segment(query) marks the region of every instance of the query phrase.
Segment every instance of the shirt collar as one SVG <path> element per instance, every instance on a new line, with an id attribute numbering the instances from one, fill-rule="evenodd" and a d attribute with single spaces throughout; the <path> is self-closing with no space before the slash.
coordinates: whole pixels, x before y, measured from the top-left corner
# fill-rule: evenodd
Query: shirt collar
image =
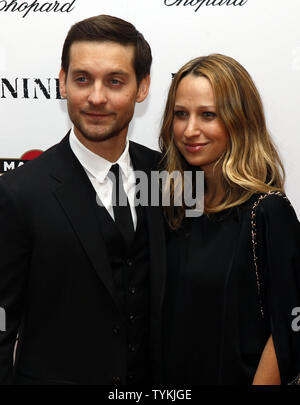
<path id="1" fill-rule="evenodd" d="M 125 148 L 122 154 L 117 161 L 113 163 L 94 153 L 87 148 L 79 141 L 74 132 L 74 128 L 72 128 L 69 138 L 70 146 L 73 152 L 78 159 L 82 166 L 94 177 L 101 183 L 104 182 L 110 169 L 113 164 L 119 164 L 125 178 L 128 178 L 130 174 L 131 164 L 129 152 L 129 142 L 127 138 Z"/>

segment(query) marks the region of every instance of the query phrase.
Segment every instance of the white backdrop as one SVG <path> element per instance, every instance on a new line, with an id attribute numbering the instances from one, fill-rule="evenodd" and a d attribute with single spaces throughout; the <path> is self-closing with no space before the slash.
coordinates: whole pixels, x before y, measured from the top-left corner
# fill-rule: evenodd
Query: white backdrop
<path id="1" fill-rule="evenodd" d="M 1 123 L 0 146 L 0 162 L 18 159 L 27 151 L 33 149 L 45 150 L 62 138 L 70 127 L 66 109 L 66 101 L 56 98 L 56 79 L 59 71 L 62 45 L 68 29 L 74 22 L 98 14 L 111 14 L 132 22 L 144 35 L 150 44 L 153 52 L 152 84 L 150 94 L 146 101 L 136 107 L 136 114 L 130 128 L 131 139 L 156 149 L 161 118 L 172 73 L 191 58 L 217 52 L 232 56 L 245 66 L 252 76 L 263 98 L 269 128 L 274 138 L 287 170 L 287 193 L 300 217 L 300 129 L 300 32 L 299 28 L 300 0 L 125 0 L 80 0 L 58 1 L 30 0 L 26 2 L 17 0 L 0 1 L 0 115 Z M 36 78 L 45 88 L 42 93 Z"/>

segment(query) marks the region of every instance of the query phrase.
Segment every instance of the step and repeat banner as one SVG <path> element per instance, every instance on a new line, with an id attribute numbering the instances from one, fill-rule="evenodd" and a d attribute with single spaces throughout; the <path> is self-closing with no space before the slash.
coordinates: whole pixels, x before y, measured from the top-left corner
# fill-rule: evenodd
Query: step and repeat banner
<path id="1" fill-rule="evenodd" d="M 150 94 L 142 104 L 137 105 L 135 117 L 130 126 L 130 138 L 151 148 L 158 149 L 158 135 L 167 92 L 174 72 L 191 58 L 212 53 L 221 53 L 234 57 L 250 72 L 262 96 L 267 118 L 268 126 L 277 145 L 287 171 L 287 193 L 300 217 L 300 31 L 299 27 L 300 11 L 300 0 L 104 0 L 46 1 L 42 0 L 0 0 L 0 118 L 1 122 L 0 145 L 0 174 L 13 169 L 38 155 L 62 139 L 70 127 L 65 100 L 60 95 L 58 78 L 62 45 L 68 30 L 73 23 L 93 15 L 110 14 L 132 22 L 150 43 L 153 54 L 152 81 Z"/>

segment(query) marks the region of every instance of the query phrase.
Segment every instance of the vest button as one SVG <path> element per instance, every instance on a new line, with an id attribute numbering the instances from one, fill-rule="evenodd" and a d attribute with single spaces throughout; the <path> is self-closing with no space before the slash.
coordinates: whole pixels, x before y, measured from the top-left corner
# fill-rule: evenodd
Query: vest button
<path id="1" fill-rule="evenodd" d="M 130 287 L 129 290 L 130 295 L 134 295 L 136 292 L 136 288 L 134 287 Z"/>
<path id="2" fill-rule="evenodd" d="M 135 317 L 132 313 L 129 317 L 129 320 L 132 324 L 135 320 Z"/>
<path id="3" fill-rule="evenodd" d="M 113 329 L 114 336 L 115 335 L 119 335 L 120 333 L 120 327 L 119 326 L 115 326 Z"/>
<path id="4" fill-rule="evenodd" d="M 134 345 L 129 344 L 128 346 L 130 351 L 131 352 L 135 352 L 136 349 Z"/>
<path id="5" fill-rule="evenodd" d="M 130 267 L 134 264 L 133 263 L 130 259 L 126 259 L 125 262 L 128 267 Z"/>

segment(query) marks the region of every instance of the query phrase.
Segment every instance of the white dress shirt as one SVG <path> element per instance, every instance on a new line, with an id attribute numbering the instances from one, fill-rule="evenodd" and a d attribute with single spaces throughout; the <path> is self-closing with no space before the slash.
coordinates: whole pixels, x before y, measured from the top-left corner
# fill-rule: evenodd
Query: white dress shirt
<path id="1" fill-rule="evenodd" d="M 114 219 L 114 215 L 112 203 L 112 197 L 113 183 L 109 177 L 108 174 L 112 165 L 117 163 L 120 167 L 125 192 L 127 195 L 131 211 L 134 227 L 136 230 L 137 222 L 137 217 L 135 207 L 135 197 L 136 179 L 129 153 L 129 142 L 127 138 L 124 151 L 117 161 L 112 163 L 89 150 L 79 141 L 74 132 L 74 129 L 72 128 L 69 139 L 71 149 L 86 172 L 95 190 L 98 197 L 113 219 Z"/>

